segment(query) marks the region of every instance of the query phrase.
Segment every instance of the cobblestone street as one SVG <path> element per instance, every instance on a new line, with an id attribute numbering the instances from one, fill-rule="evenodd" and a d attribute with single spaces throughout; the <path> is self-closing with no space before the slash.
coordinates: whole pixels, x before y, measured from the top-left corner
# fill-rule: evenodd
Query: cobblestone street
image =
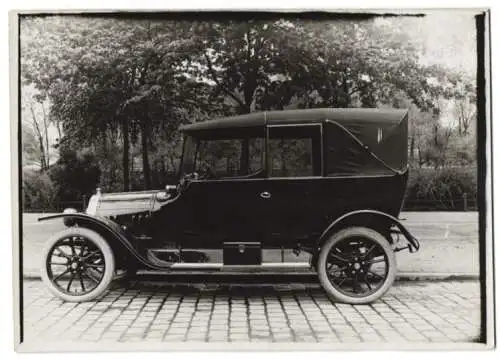
<path id="1" fill-rule="evenodd" d="M 156 283 L 142 283 L 123 288 L 117 286 L 99 301 L 76 304 L 63 302 L 52 296 L 38 280 L 24 280 L 24 333 L 26 342 L 36 341 L 121 342 L 160 341 L 171 342 L 189 341 L 196 342 L 310 342 L 336 343 L 369 342 L 468 342 L 478 339 L 480 327 L 480 308 L 479 283 L 474 281 L 434 282 L 398 282 L 383 298 L 372 305 L 358 306 L 332 303 L 317 284 L 239 285 L 226 284 L 160 285 Z"/>

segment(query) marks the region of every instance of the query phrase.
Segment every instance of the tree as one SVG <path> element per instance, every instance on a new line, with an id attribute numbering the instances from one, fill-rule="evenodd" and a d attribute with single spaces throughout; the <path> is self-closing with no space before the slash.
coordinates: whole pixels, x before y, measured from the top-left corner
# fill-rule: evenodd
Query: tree
<path id="1" fill-rule="evenodd" d="M 193 54 L 190 71 L 197 80 L 214 83 L 213 96 L 224 96 L 237 113 L 246 113 L 257 110 L 281 109 L 292 106 L 299 107 L 375 107 L 391 102 L 395 93 L 403 91 L 410 100 L 423 110 L 429 109 L 434 104 L 429 99 L 429 92 L 435 90 L 444 93 L 445 89 L 431 88 L 428 83 L 430 76 L 441 76 L 440 68 L 434 67 L 427 68 L 419 63 L 420 45 L 405 33 L 405 23 L 388 22 L 382 23 L 372 20 L 356 22 L 350 21 L 312 21 L 300 20 L 290 21 L 277 18 L 269 21 L 245 21 L 203 22 L 194 25 L 193 32 L 198 54 Z"/>
<path id="2" fill-rule="evenodd" d="M 312 58 L 310 71 L 312 75 L 308 81 L 313 82 L 303 96 L 304 107 L 318 106 L 341 107 L 375 107 L 391 102 L 394 95 L 401 91 L 410 99 L 420 107 L 421 99 L 420 84 L 425 78 L 423 67 L 419 63 L 419 46 L 404 32 L 405 22 L 391 21 L 379 22 L 373 19 L 358 22 L 350 21 L 310 21 L 303 24 L 307 40 L 308 52 Z"/>
<path id="3" fill-rule="evenodd" d="M 95 157 L 91 152 L 85 151 L 77 153 L 76 151 L 66 150 L 61 152 L 60 158 L 58 160 L 50 170 L 50 177 L 55 186 L 57 197 L 60 201 L 71 202 L 77 202 L 89 197 L 95 190 L 100 180 L 101 173 Z"/>
<path id="4" fill-rule="evenodd" d="M 226 103 L 231 103 L 236 113 L 248 113 L 256 110 L 279 109 L 289 104 L 294 94 L 294 84 L 301 81 L 306 67 L 301 63 L 307 62 L 307 54 L 300 44 L 300 39 L 293 24 L 283 20 L 277 19 L 273 21 L 252 21 L 201 22 L 194 24 L 193 29 L 197 51 L 189 69 L 192 76 L 198 80 L 214 84 L 212 98 L 221 96 L 226 99 Z"/>
<path id="5" fill-rule="evenodd" d="M 455 74 L 456 79 L 455 82 L 455 89 L 453 99 L 453 114 L 455 119 L 458 135 L 465 137 L 471 135 L 472 126 L 476 119 L 477 114 L 476 103 L 477 100 L 475 91 L 474 80 L 465 74 Z"/>
<path id="6" fill-rule="evenodd" d="M 55 17 L 48 24 L 52 32 L 42 45 L 48 45 L 47 53 L 40 53 L 40 46 L 27 39 L 25 48 L 27 53 L 23 65 L 27 74 L 31 68 L 43 69 L 43 76 L 29 75 L 29 80 L 48 93 L 52 101 L 51 114 L 62 122 L 65 138 L 61 140 L 61 145 L 71 147 L 76 144 L 93 146 L 100 142 L 104 153 L 109 142 L 120 136 L 123 143 L 123 182 L 125 191 L 129 189 L 129 159 L 130 147 L 137 139 L 141 140 L 143 170 L 146 188 L 151 187 L 149 157 L 151 138 L 155 124 L 177 119 L 164 118 L 164 114 L 172 114 L 182 98 L 190 99 L 183 91 L 196 90 L 199 86 L 184 86 L 180 91 L 179 86 L 186 79 L 174 71 L 185 58 L 183 47 L 189 43 L 188 37 L 179 35 L 188 28 L 175 23 L 154 23 L 150 21 L 128 21 L 81 18 L 80 19 Z M 32 20 L 23 26 L 35 34 L 40 34 L 41 23 Z M 167 109 L 160 118 L 159 113 Z M 36 50 L 31 49 L 29 45 L 34 45 Z"/>
<path id="7" fill-rule="evenodd" d="M 50 164 L 51 154 L 50 150 L 49 131 L 50 122 L 48 116 L 47 103 L 45 98 L 35 91 L 34 87 L 22 86 L 21 107 L 22 125 L 23 133 L 27 136 L 23 140 L 23 144 L 30 155 L 32 161 L 36 162 L 42 171 L 48 170 Z M 34 160 L 33 156 L 37 157 L 37 160 Z M 33 142 L 37 143 L 36 147 Z"/>

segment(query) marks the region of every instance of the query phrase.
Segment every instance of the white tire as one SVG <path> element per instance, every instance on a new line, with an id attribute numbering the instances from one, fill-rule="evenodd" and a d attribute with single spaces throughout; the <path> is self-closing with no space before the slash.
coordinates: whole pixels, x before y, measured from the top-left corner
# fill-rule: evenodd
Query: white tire
<path id="1" fill-rule="evenodd" d="M 320 282 L 327 294 L 337 301 L 350 304 L 366 304 L 374 302 L 384 295 L 391 287 L 395 279 L 397 268 L 395 254 L 389 242 L 381 234 L 374 230 L 364 227 L 351 227 L 340 230 L 336 233 L 323 244 L 318 257 L 317 270 Z M 327 268 L 329 256 L 335 256 L 341 252 L 330 253 L 336 246 L 346 242 L 350 238 L 362 238 L 364 243 L 368 243 L 377 248 L 384 262 L 384 271 L 385 277 L 380 282 L 378 287 L 373 290 L 368 283 L 366 294 L 358 293 L 354 290 L 353 293 L 344 290 L 338 285 L 333 284 Z M 357 279 L 363 274 L 358 271 L 365 272 L 365 278 L 371 270 L 372 264 L 367 264 L 359 258 L 342 262 L 343 268 L 334 271 L 343 273 L 349 271 L 349 273 L 357 271 L 350 279 L 362 288 Z M 336 277 L 344 281 L 349 277 L 346 273 L 344 277 Z"/>
<path id="2" fill-rule="evenodd" d="M 111 248 L 104 238 L 97 233 L 87 228 L 76 227 L 72 227 L 56 234 L 47 241 L 42 252 L 41 278 L 50 291 L 56 296 L 65 301 L 72 302 L 79 302 L 90 301 L 101 295 L 106 291 L 114 277 L 115 271 L 115 259 Z M 75 239 L 70 240 L 70 238 L 77 238 L 78 243 L 86 243 L 88 248 L 92 248 L 93 255 L 86 254 L 87 257 L 97 258 L 103 263 L 86 263 L 89 259 L 85 258 L 84 245 L 80 244 L 81 255 L 72 255 L 73 249 L 68 253 L 60 249 L 64 246 L 72 248 L 70 243 L 74 243 Z M 67 272 L 70 277 L 68 281 L 67 290 L 57 282 Z M 98 280 L 95 275 L 89 275 L 85 269 L 86 265 L 93 266 L 93 268 L 99 275 Z M 71 288 L 81 283 L 81 291 L 71 292 Z M 55 275 L 52 270 L 58 266 L 62 267 L 61 272 Z M 61 258 L 64 262 L 58 263 L 52 262 L 54 256 Z M 84 279 L 90 283 L 96 285 L 92 289 L 90 285 L 85 288 Z M 98 272 L 94 267 L 102 268 L 102 272 Z M 73 248 L 77 248 L 76 244 Z"/>

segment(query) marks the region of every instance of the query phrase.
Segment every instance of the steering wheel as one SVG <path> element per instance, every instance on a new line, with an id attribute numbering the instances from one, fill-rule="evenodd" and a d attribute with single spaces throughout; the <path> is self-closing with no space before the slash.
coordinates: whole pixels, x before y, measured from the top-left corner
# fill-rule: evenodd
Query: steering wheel
<path id="1" fill-rule="evenodd" d="M 199 179 L 212 179 L 216 178 L 216 176 L 214 172 L 213 172 L 211 167 L 207 166 L 206 166 L 202 169 L 202 173 L 199 177 Z"/>
<path id="2" fill-rule="evenodd" d="M 200 168 L 201 172 L 193 172 L 185 174 L 180 180 L 179 183 L 179 192 L 183 190 L 190 182 L 194 180 L 207 179 L 213 179 L 217 177 L 209 166 L 205 166 L 205 167 L 201 169 Z"/>
<path id="3" fill-rule="evenodd" d="M 178 187 L 178 191 L 179 193 L 184 190 L 187 186 L 192 180 L 196 180 L 199 178 L 199 174 L 196 172 L 192 172 L 184 175 L 179 181 Z"/>

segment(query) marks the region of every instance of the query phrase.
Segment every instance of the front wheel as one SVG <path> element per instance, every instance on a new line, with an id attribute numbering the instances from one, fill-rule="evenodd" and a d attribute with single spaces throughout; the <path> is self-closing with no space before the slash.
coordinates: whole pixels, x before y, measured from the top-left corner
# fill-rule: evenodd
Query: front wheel
<path id="1" fill-rule="evenodd" d="M 388 241 L 379 233 L 371 229 L 363 227 L 350 227 L 341 230 L 328 239 L 322 247 L 318 258 L 317 269 L 320 282 L 325 291 L 334 299 L 349 304 L 366 304 L 377 300 L 386 293 L 393 283 L 396 275 L 396 260 L 394 251 Z"/>
<path id="2" fill-rule="evenodd" d="M 41 272 L 42 279 L 52 293 L 65 301 L 74 302 L 80 302 L 92 300 L 104 293 L 113 279 L 115 268 L 115 261 L 111 246 L 97 233 L 85 228 L 71 227 L 57 234 L 48 240 L 43 250 L 43 260 Z"/>

